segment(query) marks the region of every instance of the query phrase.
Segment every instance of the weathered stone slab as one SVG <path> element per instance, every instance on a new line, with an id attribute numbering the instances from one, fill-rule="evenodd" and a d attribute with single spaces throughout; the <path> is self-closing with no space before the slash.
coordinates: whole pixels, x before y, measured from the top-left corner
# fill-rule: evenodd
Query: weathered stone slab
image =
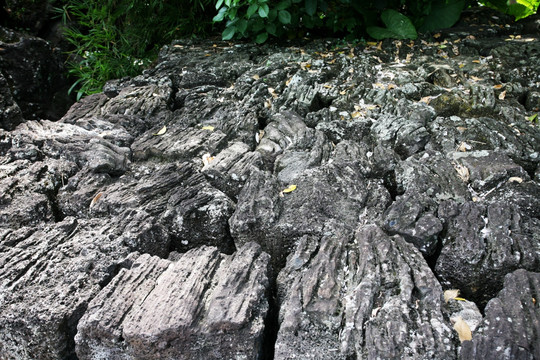
<path id="1" fill-rule="evenodd" d="M 327 235 L 320 237 L 305 236 L 298 243 L 278 277 L 278 287 L 281 300 L 280 327 L 276 344 L 275 359 L 311 358 L 319 359 L 369 358 L 418 359 L 422 358 L 439 359 L 453 358 L 455 353 L 454 336 L 448 322 L 443 315 L 442 290 L 434 275 L 417 250 L 398 236 L 390 237 L 375 225 L 361 226 L 355 235 L 334 224 L 327 227 Z"/>
<path id="2" fill-rule="evenodd" d="M 112 238 L 112 234 L 118 231 L 114 224 L 106 225 L 95 222 L 68 218 L 56 224 L 39 228 L 23 227 L 17 230 L 7 231 L 0 235 L 0 329 L 0 359 L 40 359 L 49 360 L 73 358 L 74 354 L 73 338 L 79 318 L 83 315 L 89 302 L 114 275 L 117 269 L 128 255 L 127 249 Z"/>
<path id="3" fill-rule="evenodd" d="M 260 354 L 264 320 L 268 307 L 265 295 L 268 288 L 268 271 L 269 257 L 256 243 L 248 243 L 232 256 L 222 255 L 214 247 L 201 247 L 180 255 L 173 261 L 150 256 L 146 254 L 140 256 L 129 269 L 123 269 L 114 280 L 95 297 L 79 324 L 76 339 L 78 359 L 194 359 L 198 358 L 219 359 L 233 357 L 239 359 L 256 359 Z"/>

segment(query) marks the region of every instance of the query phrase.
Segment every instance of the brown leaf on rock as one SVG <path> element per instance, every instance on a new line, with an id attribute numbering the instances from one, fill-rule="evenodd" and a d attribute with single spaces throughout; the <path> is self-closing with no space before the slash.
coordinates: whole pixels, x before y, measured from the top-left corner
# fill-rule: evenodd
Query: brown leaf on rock
<path id="1" fill-rule="evenodd" d="M 459 339 L 462 343 L 464 341 L 468 341 L 472 340 L 472 334 L 471 330 L 469 326 L 462 318 L 463 317 L 456 317 L 455 321 L 453 326 L 457 333 L 458 333 Z"/>

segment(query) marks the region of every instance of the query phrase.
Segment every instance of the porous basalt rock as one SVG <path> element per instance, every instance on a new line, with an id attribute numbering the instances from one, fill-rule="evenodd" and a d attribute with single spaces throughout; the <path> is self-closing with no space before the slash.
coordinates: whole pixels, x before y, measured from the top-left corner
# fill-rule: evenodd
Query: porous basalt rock
<path id="1" fill-rule="evenodd" d="M 540 263 L 540 130 L 530 119 L 535 114 L 540 60 L 537 42 L 516 38 L 521 25 L 490 27 L 490 9 L 466 12 L 465 22 L 474 20 L 482 30 L 473 38 L 462 26 L 411 42 L 395 41 L 344 47 L 333 40 L 260 46 L 219 42 L 176 41 L 162 49 L 156 65 L 139 76 L 111 81 L 102 93 L 83 98 L 58 121 L 21 121 L 13 92 L 4 92 L 1 111 L 4 128 L 0 132 L 0 329 L 0 359 L 102 358 L 371 359 L 383 358 L 430 359 L 538 357 L 537 280 Z M 460 316 L 472 331 L 472 341 L 461 342 L 452 322 Z M 462 298 L 444 299 L 444 290 L 460 290 Z"/>

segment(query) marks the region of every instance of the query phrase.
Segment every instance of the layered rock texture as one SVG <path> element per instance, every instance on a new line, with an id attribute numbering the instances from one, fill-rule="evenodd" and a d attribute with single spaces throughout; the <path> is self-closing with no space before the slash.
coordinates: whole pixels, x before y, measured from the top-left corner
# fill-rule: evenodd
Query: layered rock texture
<path id="1" fill-rule="evenodd" d="M 519 25 L 499 26 L 489 11 L 467 13 L 470 22 L 480 24 L 472 37 L 465 26 L 411 42 L 395 41 L 344 47 L 331 40 L 316 40 L 308 44 L 256 45 L 178 41 L 163 48 L 156 66 L 136 78 L 111 81 L 101 94 L 89 96 L 77 103 L 58 121 L 28 119 L 7 92 L 0 102 L 3 114 L 0 141 L 0 359 L 520 359 L 540 359 L 540 130 L 533 117 L 540 109 L 540 45 L 537 34 L 526 35 Z"/>

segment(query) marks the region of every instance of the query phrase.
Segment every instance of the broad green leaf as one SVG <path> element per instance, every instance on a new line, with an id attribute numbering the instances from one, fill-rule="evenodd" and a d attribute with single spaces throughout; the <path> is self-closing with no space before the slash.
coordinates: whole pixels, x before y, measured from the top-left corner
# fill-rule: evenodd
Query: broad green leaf
<path id="1" fill-rule="evenodd" d="M 283 24 L 290 24 L 291 20 L 291 14 L 286 10 L 280 10 L 278 14 L 279 21 Z"/>
<path id="2" fill-rule="evenodd" d="M 249 6 L 246 13 L 248 19 L 251 18 L 252 15 L 256 13 L 259 7 L 259 5 L 255 3 Z"/>
<path id="3" fill-rule="evenodd" d="M 227 9 L 226 7 L 222 7 L 218 12 L 218 14 L 213 17 L 213 21 L 215 22 L 219 22 L 223 20 L 226 14 Z"/>
<path id="4" fill-rule="evenodd" d="M 231 6 L 231 0 L 224 0 L 226 6 L 229 7 Z"/>
<path id="5" fill-rule="evenodd" d="M 430 32 L 445 28 L 448 28 L 452 26 L 458 21 L 465 6 L 465 0 L 440 0 L 432 2 L 431 11 L 424 19 L 424 23 L 420 26 L 419 31 L 424 32 Z"/>
<path id="6" fill-rule="evenodd" d="M 411 21 L 404 15 L 394 10 L 388 9 L 382 12 L 381 18 L 383 22 L 388 28 L 383 28 L 375 26 L 369 27 L 366 29 L 369 35 L 378 40 L 387 38 L 402 39 L 417 39 L 417 33 L 415 28 Z"/>
<path id="7" fill-rule="evenodd" d="M 257 42 L 255 43 L 261 44 L 265 42 L 268 38 L 268 34 L 267 32 L 263 32 L 258 35 L 255 40 Z"/>
<path id="8" fill-rule="evenodd" d="M 222 40 L 228 40 L 232 39 L 236 31 L 237 30 L 235 26 L 226 27 L 222 34 Z"/>
<path id="9" fill-rule="evenodd" d="M 249 22 L 244 19 L 240 19 L 236 25 L 237 27 L 237 31 L 241 33 L 242 34 L 244 34 L 247 29 L 248 23 Z"/>
<path id="10" fill-rule="evenodd" d="M 258 13 L 261 18 L 265 18 L 268 17 L 269 11 L 269 6 L 266 4 L 261 4 L 258 9 Z"/>
<path id="11" fill-rule="evenodd" d="M 276 6 L 276 10 L 284 10 L 290 7 L 291 5 L 291 0 L 284 0 L 286 1 L 282 1 Z"/>
<path id="12" fill-rule="evenodd" d="M 224 0 L 218 0 L 215 6 L 215 9 L 218 10 L 221 6 L 223 4 Z"/>
<path id="13" fill-rule="evenodd" d="M 278 11 L 275 9 L 271 9 L 268 15 L 268 21 L 272 23 L 273 23 L 277 22 L 275 21 L 278 15 Z"/>
<path id="14" fill-rule="evenodd" d="M 316 13 L 317 7 L 317 0 L 305 0 L 305 9 L 307 14 L 311 16 L 312 16 Z"/>
<path id="15" fill-rule="evenodd" d="M 256 33 L 259 32 L 264 29 L 265 25 L 263 20 L 259 18 L 251 25 L 251 27 L 252 31 Z"/>
<path id="16" fill-rule="evenodd" d="M 520 20 L 521 19 L 529 16 L 536 13 L 536 10 L 534 6 L 534 5 L 527 1 L 517 1 L 517 3 L 515 4 L 510 4 L 508 7 L 508 12 L 509 14 L 514 16 L 516 20 Z M 539 6 L 537 4 L 536 8 Z"/>
<path id="17" fill-rule="evenodd" d="M 268 34 L 274 35 L 275 37 L 276 33 L 276 25 L 272 23 L 268 24 L 267 24 L 265 28 Z"/>

